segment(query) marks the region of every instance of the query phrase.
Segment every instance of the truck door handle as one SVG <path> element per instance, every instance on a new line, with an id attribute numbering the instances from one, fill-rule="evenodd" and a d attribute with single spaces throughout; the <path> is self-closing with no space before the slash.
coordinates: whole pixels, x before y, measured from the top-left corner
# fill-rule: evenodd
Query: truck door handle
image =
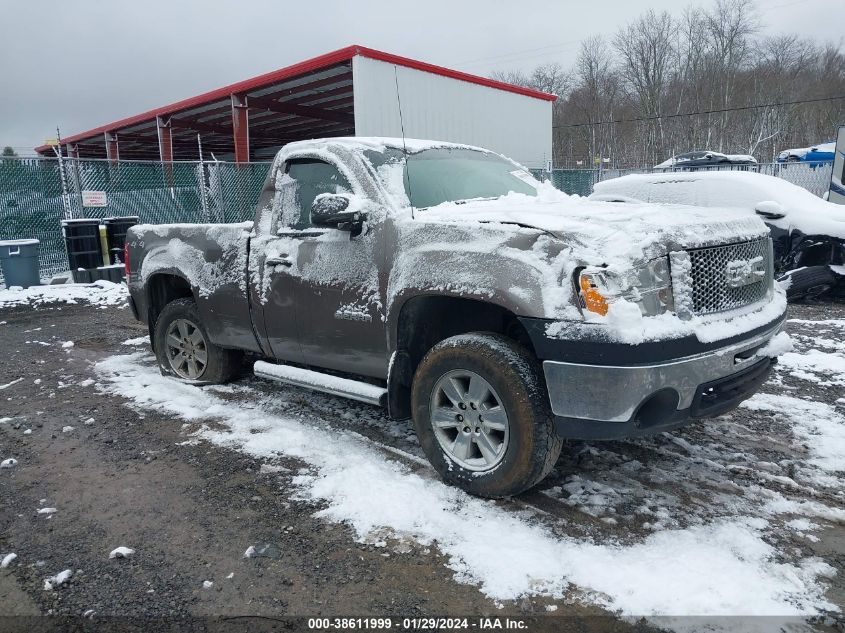
<path id="1" fill-rule="evenodd" d="M 268 266 L 273 266 L 280 265 L 288 267 L 291 267 L 293 264 L 292 260 L 285 258 L 267 258 L 265 261 Z"/>

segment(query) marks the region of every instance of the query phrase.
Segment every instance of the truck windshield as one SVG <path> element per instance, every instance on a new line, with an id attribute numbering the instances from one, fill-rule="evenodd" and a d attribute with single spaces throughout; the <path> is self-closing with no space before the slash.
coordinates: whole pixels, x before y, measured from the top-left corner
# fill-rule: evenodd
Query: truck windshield
<path id="1" fill-rule="evenodd" d="M 513 192 L 536 196 L 538 182 L 525 170 L 495 154 L 474 150 L 455 148 L 433 148 L 408 155 L 403 174 L 405 192 L 412 206 L 417 209 L 430 207 L 449 202 L 457 202 L 482 198 L 495 198 Z M 368 152 L 368 157 L 378 170 L 379 165 L 402 158 L 402 151 L 389 150 L 379 156 L 374 156 L 375 152 Z"/>

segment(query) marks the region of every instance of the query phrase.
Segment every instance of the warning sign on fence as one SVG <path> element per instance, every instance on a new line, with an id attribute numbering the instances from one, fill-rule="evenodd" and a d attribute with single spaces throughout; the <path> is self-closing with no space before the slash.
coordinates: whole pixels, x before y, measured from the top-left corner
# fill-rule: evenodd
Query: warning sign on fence
<path id="1" fill-rule="evenodd" d="M 85 190 L 81 191 L 82 197 L 82 203 L 83 207 L 104 207 L 108 206 L 107 195 L 105 191 Z"/>

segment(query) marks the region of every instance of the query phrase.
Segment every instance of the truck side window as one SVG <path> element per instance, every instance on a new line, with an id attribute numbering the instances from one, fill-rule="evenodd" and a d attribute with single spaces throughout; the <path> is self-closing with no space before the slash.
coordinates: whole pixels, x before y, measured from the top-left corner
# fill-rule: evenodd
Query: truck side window
<path id="1" fill-rule="evenodd" d="M 348 181 L 334 165 L 315 159 L 295 159 L 288 162 L 285 177 L 281 182 L 281 214 L 278 225 L 299 230 L 311 228 L 310 209 L 315 198 L 321 193 L 352 193 L 352 188 Z"/>

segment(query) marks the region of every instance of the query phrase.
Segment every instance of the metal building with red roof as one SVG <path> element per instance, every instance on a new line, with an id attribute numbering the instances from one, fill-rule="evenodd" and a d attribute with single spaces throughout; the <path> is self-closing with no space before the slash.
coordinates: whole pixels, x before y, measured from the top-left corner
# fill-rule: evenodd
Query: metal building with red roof
<path id="1" fill-rule="evenodd" d="M 332 136 L 402 136 L 466 143 L 487 147 L 505 154 L 532 168 L 547 168 L 552 152 L 552 104 L 556 96 L 355 45 L 61 139 L 64 156 L 118 160 L 197 160 L 200 146 L 218 159 L 239 162 L 270 159 L 280 147 L 291 141 Z M 53 156 L 53 147 L 45 145 L 34 149 L 42 155 Z"/>

